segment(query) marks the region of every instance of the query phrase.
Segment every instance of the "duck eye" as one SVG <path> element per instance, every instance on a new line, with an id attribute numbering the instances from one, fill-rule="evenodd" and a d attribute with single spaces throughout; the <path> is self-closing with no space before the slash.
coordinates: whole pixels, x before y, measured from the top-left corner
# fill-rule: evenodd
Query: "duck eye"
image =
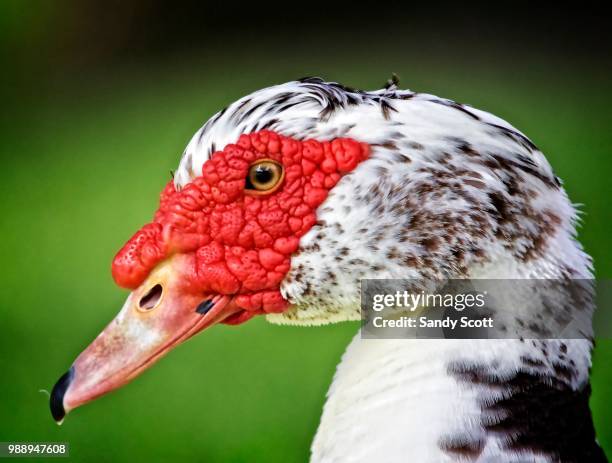
<path id="1" fill-rule="evenodd" d="M 265 159 L 263 160 L 259 160 L 250 166 L 246 181 L 246 188 L 250 193 L 259 194 L 269 194 L 276 190 L 280 185 L 284 175 L 284 170 L 281 164 L 272 160 Z"/>

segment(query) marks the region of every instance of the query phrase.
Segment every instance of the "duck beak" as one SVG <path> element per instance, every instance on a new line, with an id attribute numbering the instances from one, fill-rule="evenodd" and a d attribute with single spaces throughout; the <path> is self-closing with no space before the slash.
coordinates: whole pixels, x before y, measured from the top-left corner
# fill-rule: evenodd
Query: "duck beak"
<path id="1" fill-rule="evenodd" d="M 184 255 L 175 255 L 155 268 L 143 283 L 129 295 L 123 307 L 115 318 L 77 358 L 68 371 L 56 383 L 50 396 L 50 408 L 54 419 L 60 424 L 69 411 L 116 389 L 132 380 L 173 348 L 202 330 L 215 324 L 240 311 L 230 296 L 214 294 L 202 295 L 191 291 L 184 277 L 192 266 L 190 258 Z"/>

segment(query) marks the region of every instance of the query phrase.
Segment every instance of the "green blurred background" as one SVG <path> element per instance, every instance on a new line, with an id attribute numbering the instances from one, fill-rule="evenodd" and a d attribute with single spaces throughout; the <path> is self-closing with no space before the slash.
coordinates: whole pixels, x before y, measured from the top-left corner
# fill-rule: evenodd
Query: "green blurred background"
<path id="1" fill-rule="evenodd" d="M 212 114 L 244 94 L 269 85 L 312 74 L 364 89 L 379 88 L 394 71 L 404 87 L 448 97 L 498 114 L 528 134 L 547 155 L 574 202 L 583 204 L 582 244 L 594 258 L 598 277 L 612 277 L 611 212 L 612 123 L 609 44 L 603 15 L 574 13 L 571 17 L 544 9 L 453 9 L 438 4 L 439 11 L 373 4 L 368 11 L 317 4 L 241 7 L 188 2 L 179 7 L 168 2 L 0 1 L 0 49 L 2 60 L 0 135 L 0 251 L 4 262 L 0 270 L 0 441 L 68 441 L 73 461 L 305 461 L 334 368 L 357 326 L 349 323 L 319 328 L 276 327 L 259 318 L 239 327 L 217 327 L 183 345 L 132 384 L 71 414 L 60 428 L 51 419 L 44 393 L 118 310 L 127 294 L 113 285 L 109 264 L 116 251 L 155 211 L 159 193 L 190 137 Z M 612 378 L 612 341 L 599 339 L 594 358 L 592 406 L 599 438 L 607 453 L 612 453 L 612 419 L 609 395 Z"/>

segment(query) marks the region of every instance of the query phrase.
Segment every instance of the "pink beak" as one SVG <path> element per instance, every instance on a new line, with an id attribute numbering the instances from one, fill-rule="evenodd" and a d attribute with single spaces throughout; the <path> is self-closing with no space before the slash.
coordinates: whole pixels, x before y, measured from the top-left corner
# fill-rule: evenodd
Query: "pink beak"
<path id="1" fill-rule="evenodd" d="M 196 294 L 185 285 L 183 276 L 190 266 L 189 257 L 182 255 L 175 255 L 157 266 L 143 283 L 129 295 L 122 309 L 115 318 L 77 358 L 69 370 L 58 381 L 51 392 L 50 405 L 52 416 L 59 424 L 69 411 L 120 387 L 137 376 L 176 346 L 206 328 L 222 321 L 240 310 L 229 295 Z"/>

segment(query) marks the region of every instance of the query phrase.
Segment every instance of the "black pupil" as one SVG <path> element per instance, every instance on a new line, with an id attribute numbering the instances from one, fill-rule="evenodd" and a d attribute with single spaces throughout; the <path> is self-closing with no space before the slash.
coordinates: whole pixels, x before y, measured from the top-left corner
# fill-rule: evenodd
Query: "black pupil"
<path id="1" fill-rule="evenodd" d="M 255 179 L 258 183 L 262 184 L 266 184 L 270 182 L 273 178 L 273 173 L 269 166 L 258 166 L 256 169 L 255 175 Z"/>

